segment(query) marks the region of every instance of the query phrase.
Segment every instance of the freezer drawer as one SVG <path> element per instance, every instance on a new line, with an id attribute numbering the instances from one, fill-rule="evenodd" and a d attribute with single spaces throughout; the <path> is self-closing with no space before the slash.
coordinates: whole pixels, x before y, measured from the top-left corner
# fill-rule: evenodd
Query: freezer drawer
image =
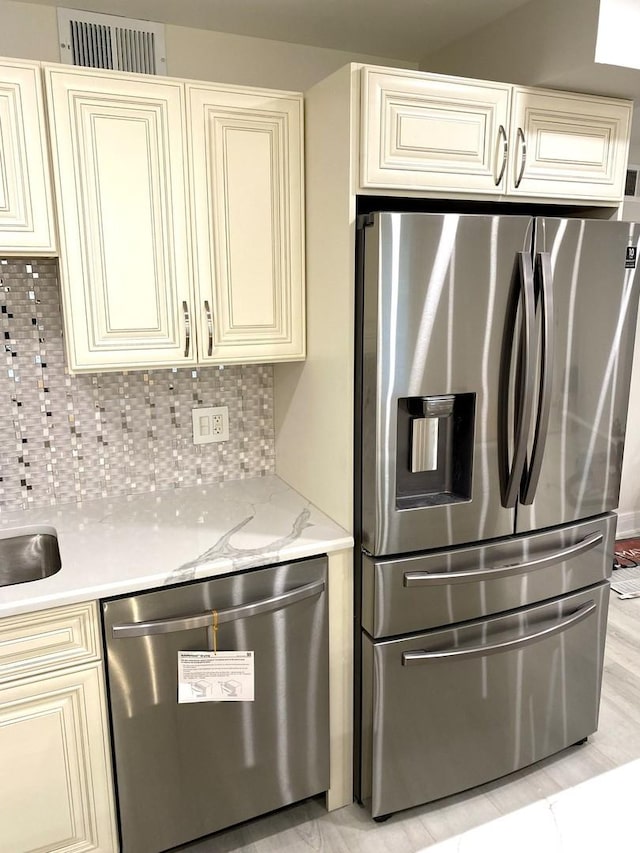
<path id="1" fill-rule="evenodd" d="M 364 556 L 362 568 L 362 626 L 373 638 L 392 636 L 465 621 L 543 601 L 597 583 L 610 577 L 615 534 L 616 515 L 610 514 L 597 519 L 538 534 L 533 534 L 484 545 L 389 560 L 377 560 Z"/>
<path id="2" fill-rule="evenodd" d="M 123 853 L 157 853 L 241 821 L 327 790 L 329 783 L 327 561 L 322 557 L 103 602 L 103 613 L 118 800 Z M 177 704 L 177 663 L 179 650 L 212 650 L 213 610 L 218 612 L 217 649 L 253 651 L 255 660 L 255 700 Z"/>
<path id="3" fill-rule="evenodd" d="M 524 767 L 582 739 L 597 729 L 609 586 L 607 582 L 547 604 L 445 630 L 432 631 L 408 638 L 374 642 L 363 633 L 363 687 L 362 798 L 376 817 L 465 790 Z"/>

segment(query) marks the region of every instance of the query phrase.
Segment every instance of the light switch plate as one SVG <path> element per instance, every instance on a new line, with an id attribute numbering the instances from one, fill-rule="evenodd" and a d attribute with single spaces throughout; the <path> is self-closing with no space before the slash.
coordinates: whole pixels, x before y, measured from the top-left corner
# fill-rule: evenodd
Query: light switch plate
<path id="1" fill-rule="evenodd" d="M 192 409 L 193 435 L 193 440 L 194 444 L 200 444 L 227 441 L 229 437 L 228 407 L 201 407 Z"/>

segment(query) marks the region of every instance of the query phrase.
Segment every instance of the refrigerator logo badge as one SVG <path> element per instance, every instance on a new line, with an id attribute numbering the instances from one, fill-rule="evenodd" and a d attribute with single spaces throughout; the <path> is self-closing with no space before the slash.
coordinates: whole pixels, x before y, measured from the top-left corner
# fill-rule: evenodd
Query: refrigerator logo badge
<path id="1" fill-rule="evenodd" d="M 634 268 L 635 270 L 636 264 L 637 248 L 633 246 L 628 246 L 626 250 L 626 257 L 625 268 Z"/>

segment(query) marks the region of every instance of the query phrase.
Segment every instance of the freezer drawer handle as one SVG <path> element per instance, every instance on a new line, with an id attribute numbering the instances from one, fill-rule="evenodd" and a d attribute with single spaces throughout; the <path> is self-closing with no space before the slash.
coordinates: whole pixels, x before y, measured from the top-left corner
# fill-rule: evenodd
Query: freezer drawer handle
<path id="1" fill-rule="evenodd" d="M 269 598 L 217 611 L 218 619 L 218 624 L 229 622 L 278 610 L 308 598 L 321 594 L 325 588 L 325 581 L 317 581 Z M 114 638 L 137 637 L 170 633 L 201 628 L 210 628 L 212 620 L 212 610 L 203 613 L 171 619 L 113 625 L 111 634 Z"/>
<path id="2" fill-rule="evenodd" d="M 402 665 L 412 665 L 441 659 L 481 657 L 524 647 L 562 632 L 596 612 L 597 606 L 593 600 L 588 602 L 568 617 L 551 626 L 522 636 L 515 639 L 486 645 L 472 647 L 467 649 L 454 649 L 434 651 L 417 650 L 402 653 Z"/>
<path id="3" fill-rule="evenodd" d="M 434 573 L 417 571 L 404 573 L 403 586 L 408 587 L 436 585 L 443 585 L 481 580 L 492 580 L 511 575 L 522 574 L 531 570 L 543 569 L 561 561 L 578 556 L 592 549 L 603 541 L 603 533 L 599 532 L 590 535 L 579 542 L 564 549 L 524 562 L 498 566 L 485 569 L 454 572 Z"/>

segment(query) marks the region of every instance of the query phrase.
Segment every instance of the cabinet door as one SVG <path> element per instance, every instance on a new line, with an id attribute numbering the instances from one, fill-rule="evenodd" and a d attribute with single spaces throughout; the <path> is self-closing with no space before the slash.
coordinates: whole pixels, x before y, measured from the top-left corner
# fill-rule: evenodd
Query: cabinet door
<path id="1" fill-rule="evenodd" d="M 60 230 L 62 291 L 67 353 L 70 369 L 77 371 L 116 370 L 154 366 L 187 365 L 196 361 L 191 322 L 192 301 L 183 87 L 180 83 L 138 77 L 134 75 L 69 69 L 51 65 L 46 71 Z"/>
<path id="2" fill-rule="evenodd" d="M 508 194 L 600 201 L 617 205 L 623 198 L 632 106 L 630 102 L 561 92 L 515 88 L 513 97 L 510 142 L 511 153 L 508 186 Z"/>
<path id="3" fill-rule="evenodd" d="M 52 254 L 55 250 L 55 242 L 48 158 L 41 85 L 41 71 L 38 63 L 2 59 L 0 63 L 0 251 L 4 254 L 45 253 Z"/>
<path id="4" fill-rule="evenodd" d="M 511 86 L 504 84 L 469 80 L 421 73 L 365 68 L 363 74 L 361 137 L 361 187 L 376 188 L 465 192 L 500 193 L 504 191 L 504 175 L 506 170 L 508 113 Z"/>
<path id="5" fill-rule="evenodd" d="M 59 675 L 23 681 L 0 691 L 0 830 L 2 850 L 23 853 L 98 851 L 102 853 L 116 853 L 117 846 L 111 783 L 109 750 L 103 710 L 103 687 L 99 663 Z"/>
<path id="6" fill-rule="evenodd" d="M 200 362 L 267 362 L 304 358 L 304 250 L 302 148 L 302 96 L 297 94 L 188 85 L 189 119 L 193 189 L 194 242 Z"/>

